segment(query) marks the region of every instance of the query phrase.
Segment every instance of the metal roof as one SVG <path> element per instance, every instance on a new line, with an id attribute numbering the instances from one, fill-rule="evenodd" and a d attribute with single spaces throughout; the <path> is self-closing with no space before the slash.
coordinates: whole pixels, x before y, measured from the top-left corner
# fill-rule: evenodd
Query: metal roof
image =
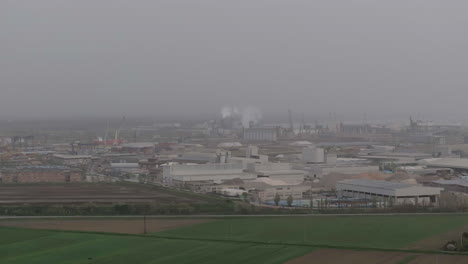
<path id="1" fill-rule="evenodd" d="M 419 162 L 423 165 L 439 167 L 453 168 L 464 169 L 468 169 L 468 159 L 464 158 L 431 158 L 433 159 L 428 159 L 422 160 Z"/>
<path id="2" fill-rule="evenodd" d="M 438 184 L 443 185 L 455 185 L 459 186 L 468 187 L 468 182 L 467 180 L 459 179 L 456 179 L 452 180 L 440 180 L 434 181 L 432 182 Z"/>
<path id="3" fill-rule="evenodd" d="M 380 189 L 391 190 L 395 190 L 417 186 L 419 185 L 410 184 L 400 183 L 385 181 L 374 180 L 360 179 L 353 179 L 349 180 L 339 181 L 338 183 L 353 185 L 368 187 Z"/>

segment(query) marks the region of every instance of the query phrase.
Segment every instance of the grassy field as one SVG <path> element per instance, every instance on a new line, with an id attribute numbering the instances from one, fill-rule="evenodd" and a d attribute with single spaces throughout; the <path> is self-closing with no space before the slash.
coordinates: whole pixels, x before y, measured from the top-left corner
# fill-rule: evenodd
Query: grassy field
<path id="1" fill-rule="evenodd" d="M 389 249 L 399 249 L 404 248 L 425 238 L 443 233 L 462 226 L 468 224 L 468 216 L 444 215 L 435 215 L 433 216 L 355 216 L 337 217 L 333 216 L 313 217 L 288 217 L 266 218 L 234 218 L 222 219 L 217 221 L 156 233 L 154 235 L 176 237 L 252 241 L 280 243 L 295 243 L 315 245 L 326 245 L 342 247 L 353 247 Z"/>
<path id="2" fill-rule="evenodd" d="M 440 256 L 424 254 L 420 251 L 410 250 L 409 246 L 467 225 L 468 216 L 445 215 L 423 216 L 345 216 L 291 217 L 254 217 L 242 218 L 238 217 L 220 218 L 213 221 L 150 234 L 146 236 L 138 235 L 93 233 L 0 227 L 0 263 L 24 264 L 55 263 L 81 264 L 90 263 L 102 264 L 129 263 L 141 264 L 162 263 L 259 263 L 310 263 L 321 257 L 320 263 L 343 263 L 350 259 L 354 263 L 373 263 L 381 259 L 386 259 L 385 264 L 412 263 L 430 263 L 421 260 L 438 260 Z M 448 256 L 442 263 L 468 263 L 468 256 Z M 433 254 L 438 248 L 429 249 L 421 248 Z M 109 219 L 96 220 L 105 222 L 116 221 Z M 295 245 L 290 244 L 307 244 L 307 246 Z"/>
<path id="3" fill-rule="evenodd" d="M 19 264 L 59 263 L 63 264 L 94 263 L 98 264 L 113 263 L 136 263 L 140 264 L 161 263 L 281 263 L 312 251 L 312 248 L 304 247 L 293 247 L 274 245 L 258 245 L 235 243 L 219 243 L 200 241 L 168 240 L 150 237 L 93 234 L 20 229 L 0 228 L 0 263 Z"/>

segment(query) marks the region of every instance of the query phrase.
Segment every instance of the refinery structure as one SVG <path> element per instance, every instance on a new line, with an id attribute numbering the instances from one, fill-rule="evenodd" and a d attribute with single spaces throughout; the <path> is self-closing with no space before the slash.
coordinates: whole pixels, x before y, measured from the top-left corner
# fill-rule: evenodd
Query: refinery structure
<path id="1" fill-rule="evenodd" d="M 132 182 L 235 198 L 244 197 L 253 204 L 261 206 L 284 206 L 287 200 L 293 200 L 290 206 L 314 208 L 321 201 L 326 199 L 329 207 L 353 206 L 368 206 L 374 198 L 379 200 L 378 206 L 422 205 L 436 207 L 440 204 L 449 204 L 447 197 L 465 198 L 468 179 L 468 135 L 460 124 L 440 124 L 409 118 L 406 124 L 396 125 L 364 121 L 351 123 L 339 119 L 335 113 L 320 120 L 307 120 L 307 114 L 285 109 L 282 122 L 268 123 L 259 109 L 254 107 L 223 107 L 214 119 L 185 122 L 180 121 L 137 124 L 125 117 L 106 121 L 100 130 L 87 133 L 71 131 L 56 131 L 40 134 L 21 133 L 17 135 L 4 133 L 0 137 L 0 153 L 1 157 L 0 178 L 1 183 L 58 182 Z"/>

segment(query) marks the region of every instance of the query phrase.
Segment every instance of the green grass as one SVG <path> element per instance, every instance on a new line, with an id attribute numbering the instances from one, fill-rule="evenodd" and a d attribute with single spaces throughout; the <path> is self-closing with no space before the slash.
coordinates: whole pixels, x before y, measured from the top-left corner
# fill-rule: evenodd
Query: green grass
<path id="1" fill-rule="evenodd" d="M 342 248 L 396 250 L 401 249 L 420 240 L 468 224 L 468 216 L 442 215 L 429 216 L 352 216 L 294 217 L 282 217 L 222 218 L 216 221 L 152 234 L 148 236 L 38 230 L 32 230 L 17 228 L 0 228 L 0 263 L 19 264 L 59 263 L 68 264 L 109 264 L 198 263 L 282 263 L 308 253 L 317 248 L 328 246 Z M 410 263 L 414 256 L 412 255 L 400 263 Z M 308 244 L 309 246 L 292 245 L 294 244 Z"/>
<path id="2" fill-rule="evenodd" d="M 153 235 L 169 237 L 246 241 L 318 245 L 327 245 L 340 247 L 361 248 L 396 249 L 401 249 L 424 238 L 449 231 L 455 228 L 468 224 L 468 216 L 444 215 L 436 215 L 432 216 L 352 216 L 294 217 L 260 218 L 231 218 L 157 233 Z"/>
<path id="3" fill-rule="evenodd" d="M 128 263 L 142 264 L 161 263 L 281 263 L 310 252 L 313 248 L 305 247 L 296 247 L 276 245 L 260 245 L 236 243 L 219 243 L 200 241 L 169 240 L 151 237 L 110 235 L 49 231 L 6 228 L 0 228 L 0 263 L 19 264 L 59 263 L 64 264 L 93 263 L 105 264 Z"/>

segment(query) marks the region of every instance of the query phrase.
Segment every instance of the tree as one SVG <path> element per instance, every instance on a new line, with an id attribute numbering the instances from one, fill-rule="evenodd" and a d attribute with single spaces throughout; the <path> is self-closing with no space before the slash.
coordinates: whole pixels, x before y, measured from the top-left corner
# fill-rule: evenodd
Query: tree
<path id="1" fill-rule="evenodd" d="M 287 198 L 287 201 L 288 207 L 291 207 L 293 202 L 293 198 L 290 194 Z"/>
<path id="2" fill-rule="evenodd" d="M 274 198 L 274 201 L 276 205 L 277 206 L 278 206 L 281 199 L 280 195 L 277 193 L 276 194 Z"/>
<path id="3" fill-rule="evenodd" d="M 243 194 L 242 192 L 242 197 L 244 200 L 245 201 L 249 200 L 247 199 L 248 197 L 248 195 L 245 191 Z"/>

